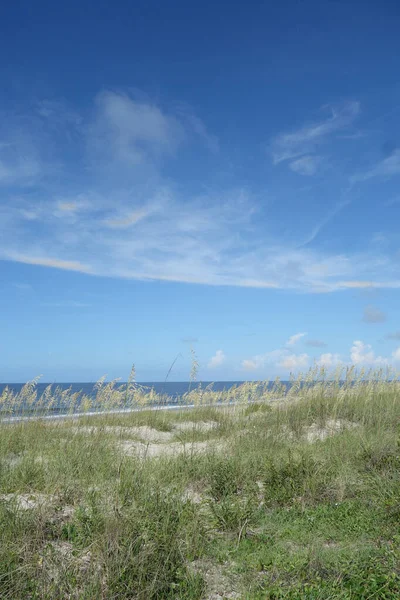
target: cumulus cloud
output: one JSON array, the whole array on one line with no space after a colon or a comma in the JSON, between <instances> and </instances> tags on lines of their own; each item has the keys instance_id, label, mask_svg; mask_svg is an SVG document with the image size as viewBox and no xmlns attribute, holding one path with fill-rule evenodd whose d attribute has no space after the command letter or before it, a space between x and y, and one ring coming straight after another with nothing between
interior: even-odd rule
<instances>
[{"instance_id":1,"label":"cumulus cloud","mask_svg":"<svg viewBox=\"0 0 400 600\"><path fill-rule=\"evenodd\" d=\"M362 341L357 340L353 342L353 345L350 352L350 360L351 364L358 366L382 366L387 364L388 360L380 356L377 356L376 357L371 345L363 343Z\"/></svg>"},{"instance_id":2,"label":"cumulus cloud","mask_svg":"<svg viewBox=\"0 0 400 600\"><path fill-rule=\"evenodd\" d=\"M211 368L215 368L221 366L226 360L226 356L223 351L224 350L217 350L215 354L210 360L208 363L208 367Z\"/></svg>"},{"instance_id":3,"label":"cumulus cloud","mask_svg":"<svg viewBox=\"0 0 400 600\"><path fill-rule=\"evenodd\" d=\"M340 366L342 367L354 365L359 368L378 368L387 366L400 362L400 346L388 357L377 356L373 350L371 345L359 340L353 342L348 356L342 356L337 353L323 353L314 359L315 365L330 370ZM269 368L270 374L277 373L283 369L286 373L290 371L304 370L311 365L312 359L307 353L298 354L292 353L287 348L282 348L243 360L241 364L242 369L246 371L258 371L261 378L263 375L263 369Z\"/></svg>"},{"instance_id":4,"label":"cumulus cloud","mask_svg":"<svg viewBox=\"0 0 400 600\"><path fill-rule=\"evenodd\" d=\"M277 364L278 367L281 367L289 370L293 370L302 369L307 367L309 363L309 356L304 353L299 355L293 354L288 354L283 357Z\"/></svg>"},{"instance_id":5,"label":"cumulus cloud","mask_svg":"<svg viewBox=\"0 0 400 600\"><path fill-rule=\"evenodd\" d=\"M321 367L328 369L335 367L343 363L339 354L327 353L325 353L320 355L316 361L316 364Z\"/></svg>"},{"instance_id":6,"label":"cumulus cloud","mask_svg":"<svg viewBox=\"0 0 400 600\"><path fill-rule=\"evenodd\" d=\"M364 308L363 320L366 323L378 323L385 322L386 320L386 314L383 312L378 308L371 305L368 306Z\"/></svg>"},{"instance_id":7,"label":"cumulus cloud","mask_svg":"<svg viewBox=\"0 0 400 600\"><path fill-rule=\"evenodd\" d=\"M400 362L400 347L399 347L392 353L392 357L395 362Z\"/></svg>"},{"instance_id":8,"label":"cumulus cloud","mask_svg":"<svg viewBox=\"0 0 400 600\"><path fill-rule=\"evenodd\" d=\"M253 371L258 369L263 364L258 362L256 357L252 358L254 359L243 359L241 364L242 368L246 371Z\"/></svg>"},{"instance_id":9,"label":"cumulus cloud","mask_svg":"<svg viewBox=\"0 0 400 600\"><path fill-rule=\"evenodd\" d=\"M268 367L278 368L288 370L295 370L306 367L309 363L309 357L306 353L300 354L291 353L287 348L282 348L263 354L254 356L248 359L244 359L241 364L242 368L247 371L256 371Z\"/></svg>"}]
</instances>

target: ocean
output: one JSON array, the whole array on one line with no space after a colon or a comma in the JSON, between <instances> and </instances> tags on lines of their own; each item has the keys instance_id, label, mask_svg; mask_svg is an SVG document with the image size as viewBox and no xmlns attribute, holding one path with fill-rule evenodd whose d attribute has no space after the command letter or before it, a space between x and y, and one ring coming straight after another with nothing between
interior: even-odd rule
<instances>
[{"instance_id":1,"label":"ocean","mask_svg":"<svg viewBox=\"0 0 400 600\"><path fill-rule=\"evenodd\" d=\"M153 388L156 393L165 394L173 398L178 398L191 389L195 389L200 385L204 388L212 383L214 391L220 391L227 390L236 385L240 385L244 381L194 382L138 382L139 385L150 389ZM70 383L66 382L60 383L56 382L52 383L45 383L39 382L36 387L39 397L48 385L52 385L53 389L60 388L63 390L70 389L72 393L81 391L85 394L92 397L96 395L94 390L95 382L90 383L86 382L81 383L77 382ZM24 384L20 383L10 383L6 384L0 383L0 395L6 387L18 393L22 388ZM126 382L118 382L117 387L120 385L126 385Z\"/></svg>"},{"instance_id":2,"label":"ocean","mask_svg":"<svg viewBox=\"0 0 400 600\"><path fill-rule=\"evenodd\" d=\"M71 407L69 399L70 394L78 392L87 396L93 400L93 404L89 411L100 412L105 409L96 404L97 391L95 387L96 383L78 382L66 382L62 383L37 383L35 389L38 400L50 384L54 395L50 409L36 405L36 401L32 404L23 400L21 404L15 405L15 411L11 406L7 410L12 419L17 416L25 418L34 413L57 415L61 416L69 413ZM240 385L243 381L218 382L137 382L147 392L153 390L163 398L161 404L155 402L148 405L154 408L158 406L174 408L181 404L180 399L186 392L197 389L200 385L203 390L212 383L212 390L218 392L229 391L233 386ZM6 387L15 393L19 393L25 384L19 383L10 383L8 384L0 384L0 396ZM68 397L63 398L61 393L64 389L69 391ZM118 382L114 387L125 386L127 382ZM124 410L133 408L129 405L119 407ZM74 410L79 410L80 400L78 400Z\"/></svg>"}]
</instances>

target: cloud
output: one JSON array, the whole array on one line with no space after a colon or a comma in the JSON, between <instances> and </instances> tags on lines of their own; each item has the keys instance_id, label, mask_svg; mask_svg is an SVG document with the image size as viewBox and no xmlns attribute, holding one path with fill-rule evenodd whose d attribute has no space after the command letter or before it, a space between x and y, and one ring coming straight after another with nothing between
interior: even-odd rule
<instances>
[{"instance_id":1,"label":"cloud","mask_svg":"<svg viewBox=\"0 0 400 600\"><path fill-rule=\"evenodd\" d=\"M111 218L104 221L105 225L111 228L127 228L131 226L136 224L143 219L151 215L154 210L149 207L144 207L138 209L118 218Z\"/></svg>"},{"instance_id":2,"label":"cloud","mask_svg":"<svg viewBox=\"0 0 400 600\"><path fill-rule=\"evenodd\" d=\"M398 148L389 156L379 162L372 167L370 169L352 176L351 180L353 183L367 180L372 178L379 177L389 177L397 175L400 175L400 151Z\"/></svg>"},{"instance_id":3,"label":"cloud","mask_svg":"<svg viewBox=\"0 0 400 600\"><path fill-rule=\"evenodd\" d=\"M188 125L191 130L203 141L205 145L212 153L217 154L219 151L219 141L217 137L209 132L206 127L203 121L198 117L192 114L185 111L184 114L184 120Z\"/></svg>"},{"instance_id":4,"label":"cloud","mask_svg":"<svg viewBox=\"0 0 400 600\"><path fill-rule=\"evenodd\" d=\"M295 160L289 164L289 168L293 171L301 175L310 176L314 175L316 172L319 164L321 160L320 157L316 156L307 155L302 157Z\"/></svg>"},{"instance_id":5,"label":"cloud","mask_svg":"<svg viewBox=\"0 0 400 600\"><path fill-rule=\"evenodd\" d=\"M96 96L96 117L88 131L90 135L88 139L91 149L97 156L112 157L113 163L117 160L122 162L126 166L135 166L174 153L185 138L185 129L175 116L166 114L156 105L148 102L138 101L127 94L110 91L104 91Z\"/></svg>"},{"instance_id":6,"label":"cloud","mask_svg":"<svg viewBox=\"0 0 400 600\"><path fill-rule=\"evenodd\" d=\"M326 343L320 340L316 339L309 339L304 342L307 346L312 347L319 348L326 347L327 345Z\"/></svg>"},{"instance_id":7,"label":"cloud","mask_svg":"<svg viewBox=\"0 0 400 600\"><path fill-rule=\"evenodd\" d=\"M277 366L290 370L302 369L307 367L309 362L309 356L304 353L299 355L293 354L289 354L283 357L277 364Z\"/></svg>"},{"instance_id":8,"label":"cloud","mask_svg":"<svg viewBox=\"0 0 400 600\"><path fill-rule=\"evenodd\" d=\"M377 287L380 285L376 282L368 281L340 281L342 282L338 282L338 284L341 288L354 289L365 289Z\"/></svg>"},{"instance_id":9,"label":"cloud","mask_svg":"<svg viewBox=\"0 0 400 600\"><path fill-rule=\"evenodd\" d=\"M92 269L87 265L81 263L77 261L72 261L54 258L36 256L30 256L15 254L11 254L5 257L13 261L27 264L72 271L80 272L90 274Z\"/></svg>"},{"instance_id":10,"label":"cloud","mask_svg":"<svg viewBox=\"0 0 400 600\"><path fill-rule=\"evenodd\" d=\"M380 356L376 357L372 349L371 345L365 344L361 341L354 341L350 353L350 360L351 364L357 366L361 365L374 367L375 366L382 366L387 364L388 360Z\"/></svg>"},{"instance_id":11,"label":"cloud","mask_svg":"<svg viewBox=\"0 0 400 600\"><path fill-rule=\"evenodd\" d=\"M385 336L385 339L394 340L400 340L400 331L398 331L390 333Z\"/></svg>"},{"instance_id":12,"label":"cloud","mask_svg":"<svg viewBox=\"0 0 400 600\"><path fill-rule=\"evenodd\" d=\"M69 212L67 213L76 212L78 209L78 203L76 202L59 202L58 205L58 209L62 212Z\"/></svg>"},{"instance_id":13,"label":"cloud","mask_svg":"<svg viewBox=\"0 0 400 600\"><path fill-rule=\"evenodd\" d=\"M242 368L247 371L252 371L260 369L268 365L276 365L283 355L290 354L287 350L282 349L278 349L273 351L258 355L256 355L248 359L244 359L241 364Z\"/></svg>"},{"instance_id":14,"label":"cloud","mask_svg":"<svg viewBox=\"0 0 400 600\"><path fill-rule=\"evenodd\" d=\"M326 293L359 287L400 288L400 279L394 258L370 252L334 252L300 247L295 235L283 236L272 228L266 228L265 200L244 186L219 188L202 179L200 186L176 179L187 159L187 152L207 148L213 136L199 118L189 111L171 110L146 98L120 92L106 91L98 95L82 115L60 103L41 103L34 114L27 113L22 120L3 118L8 128L5 143L0 149L0 158L9 166L24 157L39 167L35 175L26 179L23 173L4 194L0 206L0 259L75 271L98 276L219 286L238 286L269 290L284 289L315 293ZM294 147L298 153L311 141L323 139L355 118L358 108L351 104L332 110L329 118L277 139L276 148L281 151ZM313 240L326 220L320 222L307 241ZM24 191L29 179L29 194ZM213 162L218 163L218 153Z\"/></svg>"},{"instance_id":15,"label":"cloud","mask_svg":"<svg viewBox=\"0 0 400 600\"><path fill-rule=\"evenodd\" d=\"M278 164L283 161L292 159L312 152L331 134L351 124L360 112L360 106L359 102L354 101L348 102L337 108L331 106L326 108L330 111L330 116L324 120L306 125L294 131L278 135L273 141L271 145L271 151L274 164Z\"/></svg>"},{"instance_id":16,"label":"cloud","mask_svg":"<svg viewBox=\"0 0 400 600\"><path fill-rule=\"evenodd\" d=\"M284 348L281 348L264 354L253 356L254 357L242 360L241 367L246 371L256 371L268 367L280 368L287 370L293 370L306 367L309 362L309 356L305 353L297 355Z\"/></svg>"},{"instance_id":17,"label":"cloud","mask_svg":"<svg viewBox=\"0 0 400 600\"><path fill-rule=\"evenodd\" d=\"M386 314L376 307L370 305L364 308L363 320L366 323L378 323L385 322L386 320Z\"/></svg>"},{"instance_id":18,"label":"cloud","mask_svg":"<svg viewBox=\"0 0 400 600\"><path fill-rule=\"evenodd\" d=\"M223 351L224 350L217 350L215 354L210 360L208 363L208 368L215 368L220 366L226 361L226 357Z\"/></svg>"},{"instance_id":19,"label":"cloud","mask_svg":"<svg viewBox=\"0 0 400 600\"><path fill-rule=\"evenodd\" d=\"M286 343L286 346L293 346L302 338L308 334L306 333L298 333L291 336Z\"/></svg>"},{"instance_id":20,"label":"cloud","mask_svg":"<svg viewBox=\"0 0 400 600\"><path fill-rule=\"evenodd\" d=\"M263 364L259 364L255 356L255 359L246 359L242 360L241 367L246 371L252 371L258 369Z\"/></svg>"},{"instance_id":21,"label":"cloud","mask_svg":"<svg viewBox=\"0 0 400 600\"><path fill-rule=\"evenodd\" d=\"M392 353L392 357L395 362L400 362L400 347L399 347Z\"/></svg>"},{"instance_id":22,"label":"cloud","mask_svg":"<svg viewBox=\"0 0 400 600\"><path fill-rule=\"evenodd\" d=\"M125 200L123 192L115 193L112 198L97 195L90 209L59 212L58 202L52 200L32 208L27 219L25 199L4 209L0 221L0 259L74 270L101 276L138 279L171 281L198 284L249 287L264 289L290 289L321 293L357 288L400 288L400 279L396 278L396 264L388 260L384 263L368 253L356 255L327 255L311 249L293 249L266 236L264 230L258 231L257 220L252 221L251 210L253 205L251 196L243 198L242 190L232 190L228 197L210 193L209 197L182 199L164 186L148 197L144 206L153 206L160 194L165 198L156 210L148 211ZM40 241L37 236L36 222L40 222ZM355 275L366 277L357 281Z\"/></svg>"},{"instance_id":23,"label":"cloud","mask_svg":"<svg viewBox=\"0 0 400 600\"><path fill-rule=\"evenodd\" d=\"M359 340L355 340L352 345L348 357L344 358L340 354L334 353L323 353L314 359L316 366L328 369L333 369L339 366L349 366L377 368L388 366L392 363L400 362L400 347L395 350L389 358L375 355L371 345L365 343ZM259 371L262 377L262 370L267 368L276 372L283 369L286 372L306 369L311 364L311 358L307 353L298 354L292 353L284 347L264 354L254 356L251 358L243 360L241 364L242 369L246 371Z\"/></svg>"},{"instance_id":24,"label":"cloud","mask_svg":"<svg viewBox=\"0 0 400 600\"><path fill-rule=\"evenodd\" d=\"M85 212L91 212L96 206L99 199L95 194L78 194L74 197L66 197L64 196L56 200L54 208L54 214L59 217L66 215Z\"/></svg>"},{"instance_id":25,"label":"cloud","mask_svg":"<svg viewBox=\"0 0 400 600\"><path fill-rule=\"evenodd\" d=\"M40 166L38 162L31 158L23 158L4 160L0 160L0 185L19 183L20 184L36 178L40 173Z\"/></svg>"},{"instance_id":26,"label":"cloud","mask_svg":"<svg viewBox=\"0 0 400 600\"><path fill-rule=\"evenodd\" d=\"M328 369L335 367L343 363L339 354L325 353L320 355L318 359L316 360L316 364L321 367Z\"/></svg>"}]
</instances>

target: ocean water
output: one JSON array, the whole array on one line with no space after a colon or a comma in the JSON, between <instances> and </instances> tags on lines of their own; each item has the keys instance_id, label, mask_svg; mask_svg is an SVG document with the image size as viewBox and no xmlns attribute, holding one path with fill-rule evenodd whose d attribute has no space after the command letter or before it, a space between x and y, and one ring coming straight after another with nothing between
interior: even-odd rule
<instances>
[{"instance_id":1,"label":"ocean water","mask_svg":"<svg viewBox=\"0 0 400 600\"><path fill-rule=\"evenodd\" d=\"M213 383L213 390L218 391L228 390L234 386L243 383L243 381L229 381L231 382L221 381L223 382L198 382L194 383L186 382L138 382L139 385L150 389L152 388L156 393L165 394L173 398L178 398L191 389L196 389L200 384L204 388L209 384ZM62 390L71 389L72 393L81 391L86 395L94 397L96 393L94 389L95 382L91 383L81 383L77 382L71 383L66 382L62 383L45 383L39 382L36 387L39 397L48 385L52 385L52 389L61 388ZM0 395L6 387L18 393L22 388L24 384L20 383L12 383L4 384L0 383ZM115 386L126 385L126 382L120 382Z\"/></svg>"},{"instance_id":2,"label":"ocean water","mask_svg":"<svg viewBox=\"0 0 400 600\"><path fill-rule=\"evenodd\" d=\"M64 390L68 390L72 393L79 392L93 399L93 404L89 411L100 412L104 409L101 404L97 405L95 399L97 393L95 387L95 383L69 383L66 382L62 383L39 383L36 385L37 399L39 399L49 384L55 392L53 402L50 408L41 407L35 403L31 404L24 401L13 408L8 407L8 415L12 417L27 417L33 414L39 414L64 415L69 413L71 406L67 398L62 398L59 392ZM234 386L244 383L243 381L221 381L217 382L141 382L138 384L149 391L152 389L157 393L163 396L161 404L155 403L151 405L155 408L158 406L174 408L181 404L180 398L187 392L195 389L200 386L204 389L212 383L212 389L217 392L222 391L227 391ZM20 383L11 383L7 384L0 384L0 395L6 387L15 393L19 393L25 384ZM132 409L131 405L128 405L119 407L123 409ZM74 409L79 411L80 400L79 399ZM115 387L126 385L126 382L119 382ZM275 382L269 382L268 387L272 388ZM263 382L264 386L267 382Z\"/></svg>"}]
</instances>

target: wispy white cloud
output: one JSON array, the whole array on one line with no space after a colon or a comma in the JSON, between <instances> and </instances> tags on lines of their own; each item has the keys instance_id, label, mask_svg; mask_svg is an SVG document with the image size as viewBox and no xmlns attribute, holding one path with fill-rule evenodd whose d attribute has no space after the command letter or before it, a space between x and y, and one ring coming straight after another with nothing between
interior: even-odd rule
<instances>
[{"instance_id":1,"label":"wispy white cloud","mask_svg":"<svg viewBox=\"0 0 400 600\"><path fill-rule=\"evenodd\" d=\"M313 242L327 224L338 214L347 206L351 203L349 198L345 198L334 205L331 209L327 211L326 215L321 219L317 223L313 228L308 236L302 242L298 247L303 247Z\"/></svg>"},{"instance_id":2,"label":"wispy white cloud","mask_svg":"<svg viewBox=\"0 0 400 600\"><path fill-rule=\"evenodd\" d=\"M226 356L223 350L217 350L214 356L209 360L208 364L208 368L215 368L221 366L226 360Z\"/></svg>"},{"instance_id":3,"label":"wispy white cloud","mask_svg":"<svg viewBox=\"0 0 400 600\"><path fill-rule=\"evenodd\" d=\"M53 214L58 217L71 216L71 215L75 216L79 213L92 212L95 206L95 199L88 194L79 194L75 197L70 198L66 197L58 199L55 203Z\"/></svg>"},{"instance_id":4,"label":"wispy white cloud","mask_svg":"<svg viewBox=\"0 0 400 600\"><path fill-rule=\"evenodd\" d=\"M89 274L92 272L90 266L81 263L77 261L73 261L55 258L52 258L40 256L28 256L23 254L11 253L4 255L6 259L21 263L54 268L64 270L75 271Z\"/></svg>"},{"instance_id":5,"label":"wispy white cloud","mask_svg":"<svg viewBox=\"0 0 400 600\"><path fill-rule=\"evenodd\" d=\"M295 172L301 175L310 176L314 175L317 171L318 167L321 162L321 157L317 156L307 155L296 159L289 164L290 169Z\"/></svg>"},{"instance_id":6,"label":"wispy white cloud","mask_svg":"<svg viewBox=\"0 0 400 600\"><path fill-rule=\"evenodd\" d=\"M311 123L291 132L278 135L273 141L271 145L271 151L274 164L277 164L283 161L293 159L300 156L307 155L314 152L319 145L331 134L336 132L353 123L360 111L360 104L356 101L344 103L341 107L328 106L324 108L330 112L329 118L316 122Z\"/></svg>"},{"instance_id":7,"label":"wispy white cloud","mask_svg":"<svg viewBox=\"0 0 400 600\"><path fill-rule=\"evenodd\" d=\"M152 214L153 209L147 207L143 207L135 210L117 218L110 218L105 220L104 223L107 226L111 228L127 228L138 223L138 222Z\"/></svg>"},{"instance_id":8,"label":"wispy white cloud","mask_svg":"<svg viewBox=\"0 0 400 600\"><path fill-rule=\"evenodd\" d=\"M325 255L320 252L307 249L289 249L257 231L257 224L251 231L247 209L237 213L235 206L236 190L231 193L231 205L212 197L206 202L193 199L185 204L170 195L161 208L151 214L121 202L108 204L105 199L88 211L66 211L61 218L58 214L59 207L50 201L46 207L33 208L29 217L16 206L9 207L1 224L0 259L78 271L95 275L150 280L159 280L214 285L224 285L270 289L294 289L317 293L326 293L347 289L400 288L400 278L396 279L396 265L387 258L378 260L368 253L357 255ZM41 239L37 239L35 223L40 221ZM251 207L251 199L245 202Z\"/></svg>"},{"instance_id":9,"label":"wispy white cloud","mask_svg":"<svg viewBox=\"0 0 400 600\"><path fill-rule=\"evenodd\" d=\"M113 161L118 160L128 166L134 166L165 155L173 154L185 138L185 131L183 126L175 116L166 114L157 105L136 100L127 94L109 91L105 91L97 95L96 102L96 118L88 130L88 139L91 149L97 156L112 157Z\"/></svg>"},{"instance_id":10,"label":"wispy white cloud","mask_svg":"<svg viewBox=\"0 0 400 600\"><path fill-rule=\"evenodd\" d=\"M24 157L12 160L0 160L0 184L9 184L22 183L36 178L40 173L40 164L32 158L22 158Z\"/></svg>"},{"instance_id":11,"label":"wispy white cloud","mask_svg":"<svg viewBox=\"0 0 400 600\"><path fill-rule=\"evenodd\" d=\"M389 156L385 158L370 168L363 172L358 173L352 176L351 181L354 183L369 180L369 179L378 177L385 178L400 175L400 151L398 148Z\"/></svg>"},{"instance_id":12,"label":"wispy white cloud","mask_svg":"<svg viewBox=\"0 0 400 600\"><path fill-rule=\"evenodd\" d=\"M300 339L307 335L307 333L303 333L305 332L301 333L298 333L291 336L286 343L286 346L290 347L295 345Z\"/></svg>"},{"instance_id":13,"label":"wispy white cloud","mask_svg":"<svg viewBox=\"0 0 400 600\"><path fill-rule=\"evenodd\" d=\"M193 115L183 116L182 111L168 111L148 100L117 92L104 92L97 96L92 110L80 118L72 109L52 103L41 106L34 119L25 118L26 131L18 124L7 138L27 151L23 155L39 162L40 170L28 195L15 188L0 204L0 259L103 276L200 284L251 287L262 289L291 289L308 292L321 293L357 288L398 288L400 284L397 266L390 256L377 256L369 251L357 253L329 252L306 248L291 236L286 240L266 227L265 202L243 186L220 189L203 186L200 192L179 184L164 174L164 164L186 150L186 145L200 143L207 148L206 138L213 135ZM280 150L279 161L290 147L300 151L311 141L323 138L355 118L359 109L356 102L332 111L326 120L303 128L276 140L276 148ZM39 118L41 122L30 131L28 125Z\"/></svg>"},{"instance_id":14,"label":"wispy white cloud","mask_svg":"<svg viewBox=\"0 0 400 600\"><path fill-rule=\"evenodd\" d=\"M217 136L209 132L204 122L197 116L191 113L189 109L185 109L182 114L184 123L188 126L189 130L191 130L202 140L204 144L209 150L215 154L219 152L220 147L219 145L219 141Z\"/></svg>"}]
</instances>

